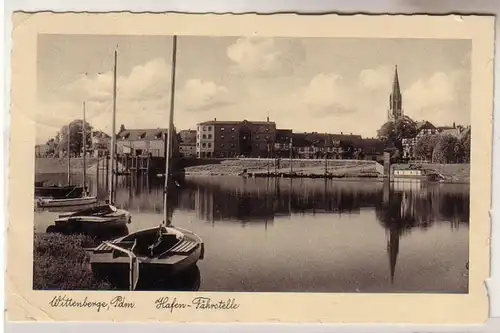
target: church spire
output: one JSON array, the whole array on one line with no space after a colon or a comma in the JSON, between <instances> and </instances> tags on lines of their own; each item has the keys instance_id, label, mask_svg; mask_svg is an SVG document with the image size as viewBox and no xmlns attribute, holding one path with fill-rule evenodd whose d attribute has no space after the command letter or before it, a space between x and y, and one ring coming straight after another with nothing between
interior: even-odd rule
<instances>
[{"instance_id":1,"label":"church spire","mask_svg":"<svg viewBox=\"0 0 500 333\"><path fill-rule=\"evenodd\" d=\"M393 83L392 94L394 96L399 96L401 95L400 91L400 87L399 82L397 65L395 65L395 70Z\"/></svg>"},{"instance_id":2,"label":"church spire","mask_svg":"<svg viewBox=\"0 0 500 333\"><path fill-rule=\"evenodd\" d=\"M397 65L395 65L394 79L393 82L392 91L390 95L390 102L388 116L388 121L394 121L398 119L403 116L402 105L402 98L399 81Z\"/></svg>"}]
</instances>

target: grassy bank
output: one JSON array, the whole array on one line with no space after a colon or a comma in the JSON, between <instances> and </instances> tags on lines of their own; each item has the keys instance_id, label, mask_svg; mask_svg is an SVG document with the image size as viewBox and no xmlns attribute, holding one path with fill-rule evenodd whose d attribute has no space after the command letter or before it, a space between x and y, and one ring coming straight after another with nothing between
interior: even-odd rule
<instances>
[{"instance_id":1,"label":"grassy bank","mask_svg":"<svg viewBox=\"0 0 500 333\"><path fill-rule=\"evenodd\" d=\"M111 285L104 281L100 281L95 279L89 264L89 257L83 248L95 246L94 240L88 236L78 235L66 235L51 233L49 234L35 234L34 239L33 287L36 290L107 290L112 289Z\"/></svg>"},{"instance_id":2,"label":"grassy bank","mask_svg":"<svg viewBox=\"0 0 500 333\"><path fill-rule=\"evenodd\" d=\"M470 164L420 164L421 168L426 173L436 173L441 174L445 178L444 182L451 183L470 183Z\"/></svg>"}]
</instances>

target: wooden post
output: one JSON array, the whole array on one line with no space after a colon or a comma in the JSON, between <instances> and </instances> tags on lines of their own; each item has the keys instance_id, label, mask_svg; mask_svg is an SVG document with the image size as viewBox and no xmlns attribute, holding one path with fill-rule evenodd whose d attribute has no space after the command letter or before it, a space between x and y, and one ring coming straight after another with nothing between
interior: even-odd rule
<instances>
[{"instance_id":1,"label":"wooden post","mask_svg":"<svg viewBox=\"0 0 500 333\"><path fill-rule=\"evenodd\" d=\"M83 184L84 190L86 187L86 171L87 173L86 166L86 118L85 102L83 102L83 115L82 134L83 156Z\"/></svg>"},{"instance_id":2,"label":"wooden post","mask_svg":"<svg viewBox=\"0 0 500 333\"><path fill-rule=\"evenodd\" d=\"M290 137L290 174L292 174L293 170L293 165L292 161L293 162L292 158L293 152L293 139L294 138Z\"/></svg>"},{"instance_id":3,"label":"wooden post","mask_svg":"<svg viewBox=\"0 0 500 333\"><path fill-rule=\"evenodd\" d=\"M109 172L109 155L106 155L104 163L105 163L105 172L106 178L105 176L106 184L106 189L108 193L110 191L109 186L110 186L109 177L110 177Z\"/></svg>"},{"instance_id":4,"label":"wooden post","mask_svg":"<svg viewBox=\"0 0 500 333\"><path fill-rule=\"evenodd\" d=\"M71 139L70 132L71 128L70 125L72 124L69 124L68 127L68 131L67 142L68 140L67 147L67 151L68 159L67 157L68 162L67 171L67 179L68 185L71 185L71 166L70 145L70 137Z\"/></svg>"}]
</instances>

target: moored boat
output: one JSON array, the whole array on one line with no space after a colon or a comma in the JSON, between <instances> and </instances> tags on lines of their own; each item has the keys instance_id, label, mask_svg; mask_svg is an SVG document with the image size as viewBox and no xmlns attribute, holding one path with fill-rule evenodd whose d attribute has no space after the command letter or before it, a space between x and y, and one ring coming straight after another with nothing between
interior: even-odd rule
<instances>
[{"instance_id":1,"label":"moored boat","mask_svg":"<svg viewBox=\"0 0 500 333\"><path fill-rule=\"evenodd\" d=\"M48 198L44 197L40 197L36 199L37 207L41 208L60 207L70 206L91 205L97 203L97 197L93 196L81 196L83 197L67 198L56 198L50 197Z\"/></svg>"},{"instance_id":2,"label":"moored boat","mask_svg":"<svg viewBox=\"0 0 500 333\"><path fill-rule=\"evenodd\" d=\"M196 265L198 261L204 259L204 244L201 238L194 233L178 227L168 227L162 224L158 227L150 228L131 233L128 235L104 242L92 249L87 249L90 253L90 262L92 270L97 277L109 281L118 287L127 287L133 291L139 283L147 285L149 280L167 279L187 271Z\"/></svg>"},{"instance_id":3,"label":"moored boat","mask_svg":"<svg viewBox=\"0 0 500 333\"><path fill-rule=\"evenodd\" d=\"M49 186L45 186L35 186L35 197L41 197L58 199L75 198L82 197L86 189L82 186L70 185L61 186L55 185Z\"/></svg>"},{"instance_id":4,"label":"moored boat","mask_svg":"<svg viewBox=\"0 0 500 333\"><path fill-rule=\"evenodd\" d=\"M98 229L104 229L116 227L121 227L125 226L129 223L131 223L131 214L125 210L119 209L112 205L107 204L81 210L75 212L71 212L59 214L58 218L55 221L55 227L58 229L72 230L88 232Z\"/></svg>"}]
</instances>

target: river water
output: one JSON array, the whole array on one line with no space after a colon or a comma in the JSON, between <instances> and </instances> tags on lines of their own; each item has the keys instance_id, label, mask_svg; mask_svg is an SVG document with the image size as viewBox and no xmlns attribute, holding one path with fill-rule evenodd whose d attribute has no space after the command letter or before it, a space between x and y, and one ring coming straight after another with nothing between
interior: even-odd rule
<instances>
[{"instance_id":1,"label":"river water","mask_svg":"<svg viewBox=\"0 0 500 333\"><path fill-rule=\"evenodd\" d=\"M469 243L469 185L457 184L431 184L423 182L387 183L372 181L361 181L297 179L245 179L238 177L188 177L169 197L169 209L173 224L193 231L203 238L205 245L205 259L198 264L200 278L196 289L204 291L305 292L435 292L468 293L468 279L465 265L468 261ZM132 221L128 231L159 225L163 217L162 179L153 178L120 177L117 185L116 206L132 212ZM37 211L35 215L35 232L44 232L57 216L57 212ZM105 180L89 177L90 189L102 199L106 198ZM37 175L37 179L50 179L64 183L66 175Z\"/></svg>"}]
</instances>

